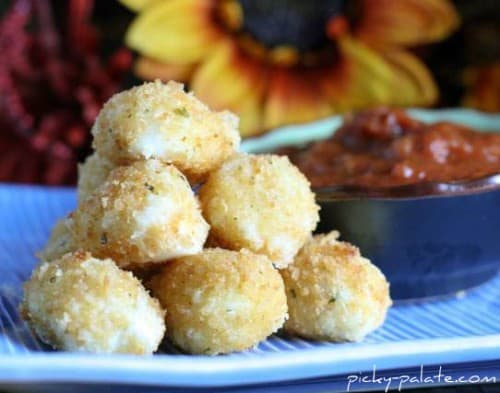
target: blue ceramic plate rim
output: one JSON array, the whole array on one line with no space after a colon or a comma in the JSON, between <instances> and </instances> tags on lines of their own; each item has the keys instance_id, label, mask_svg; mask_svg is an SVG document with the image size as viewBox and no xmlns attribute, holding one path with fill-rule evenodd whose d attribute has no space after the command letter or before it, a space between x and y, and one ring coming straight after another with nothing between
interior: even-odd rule
<instances>
[{"instance_id":1,"label":"blue ceramic plate rim","mask_svg":"<svg viewBox=\"0 0 500 393\"><path fill-rule=\"evenodd\" d=\"M386 370L423 365L447 364L493 360L497 360L500 347L500 334L477 337L446 339L415 340L401 343L385 343L382 351L379 344L365 345L357 351L350 347L304 349L296 356L285 353L270 353L260 357L254 357L238 361L230 357L221 356L212 358L183 355L157 355L140 358L128 355L94 355L70 353L37 353L24 356L0 355L0 383L25 382L74 382L97 383L119 383L143 385L204 387L229 386L287 381L331 375L338 375L370 370L376 363L379 370Z\"/></svg>"},{"instance_id":2,"label":"blue ceramic plate rim","mask_svg":"<svg viewBox=\"0 0 500 393\"><path fill-rule=\"evenodd\" d=\"M332 116L317 121L281 127L261 136L245 139L241 145L242 152L253 153L268 152L280 147L293 145L297 146L301 146L313 141L327 138L332 135L335 131L342 123L342 116ZM451 108L447 109L408 109L407 112L417 119L427 123L442 121L448 121L460 124L482 131L500 132L500 114L492 114L470 109L458 109Z\"/></svg>"}]
</instances>

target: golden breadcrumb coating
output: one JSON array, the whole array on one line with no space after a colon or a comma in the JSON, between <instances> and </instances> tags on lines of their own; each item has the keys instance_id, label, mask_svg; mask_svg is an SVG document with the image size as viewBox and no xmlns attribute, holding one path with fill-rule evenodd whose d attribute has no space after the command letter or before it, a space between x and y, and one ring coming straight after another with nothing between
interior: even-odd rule
<instances>
[{"instance_id":1,"label":"golden breadcrumb coating","mask_svg":"<svg viewBox=\"0 0 500 393\"><path fill-rule=\"evenodd\" d=\"M162 163L156 160L147 160L114 169L103 184L88 198L80 202L75 212L73 229L75 242L78 247L91 252L94 256L102 258L110 257L122 267L130 265L152 262L161 262L175 257L194 254L201 251L209 230L209 226L202 217L198 201L184 175L173 166Z\"/></svg>"},{"instance_id":2,"label":"golden breadcrumb coating","mask_svg":"<svg viewBox=\"0 0 500 393\"><path fill-rule=\"evenodd\" d=\"M102 353L150 354L157 349L165 333L164 314L157 300L152 298L137 279L129 272L121 271L111 259L101 260L93 258L89 253L79 251L65 255L52 263L42 262L34 271L31 278L24 286L24 297L21 307L22 314L36 334L46 343L63 350Z\"/></svg>"},{"instance_id":3,"label":"golden breadcrumb coating","mask_svg":"<svg viewBox=\"0 0 500 393\"><path fill-rule=\"evenodd\" d=\"M168 328L168 336L172 342L187 352L212 355L244 350L255 345L279 329L286 318L287 312L286 298L282 279L267 257L244 250L238 252L220 249L206 249L202 253L192 256L180 258L167 264L161 273L153 278L151 284L152 292L168 310L166 320Z\"/></svg>"},{"instance_id":4,"label":"golden breadcrumb coating","mask_svg":"<svg viewBox=\"0 0 500 393\"><path fill-rule=\"evenodd\" d=\"M388 309L392 303L389 294L389 285L381 271L367 259L361 256L358 248L348 243L337 241L339 233L335 231L325 235L316 235L300 250L293 263L281 271L285 283L290 317L285 325L285 330L290 333L313 339L339 341L359 341L382 324Z\"/></svg>"},{"instance_id":5,"label":"golden breadcrumb coating","mask_svg":"<svg viewBox=\"0 0 500 393\"><path fill-rule=\"evenodd\" d=\"M81 201L85 200L89 195L93 193L96 188L104 182L111 171L116 166L96 153L94 153L87 157L84 163L78 165L78 185L77 189L78 195L78 200Z\"/></svg>"},{"instance_id":6,"label":"golden breadcrumb coating","mask_svg":"<svg viewBox=\"0 0 500 393\"><path fill-rule=\"evenodd\" d=\"M75 250L75 247L72 232L73 221L72 218L72 213L68 217L58 220L53 228L45 248L37 253L37 256L40 260L49 262L59 258L67 253Z\"/></svg>"},{"instance_id":7,"label":"golden breadcrumb coating","mask_svg":"<svg viewBox=\"0 0 500 393\"><path fill-rule=\"evenodd\" d=\"M92 130L94 137L93 147L101 155L118 164L125 164L135 160L155 158L167 163L174 164L194 182L201 180L211 171L219 165L239 148L240 138L238 130L238 118L229 111L216 112L212 111L191 93L185 93L181 84L172 81L166 84L157 80L116 94L105 104L97 118Z\"/></svg>"},{"instance_id":8,"label":"golden breadcrumb coating","mask_svg":"<svg viewBox=\"0 0 500 393\"><path fill-rule=\"evenodd\" d=\"M228 160L218 169L210 174L205 184L201 187L199 195L204 216L211 225L210 239L211 243L225 248L237 250L244 248L267 255L277 267L284 267L293 260L295 254L310 236L319 219L318 210L314 195L311 191L309 183L302 173L285 156L237 154Z\"/></svg>"}]
</instances>

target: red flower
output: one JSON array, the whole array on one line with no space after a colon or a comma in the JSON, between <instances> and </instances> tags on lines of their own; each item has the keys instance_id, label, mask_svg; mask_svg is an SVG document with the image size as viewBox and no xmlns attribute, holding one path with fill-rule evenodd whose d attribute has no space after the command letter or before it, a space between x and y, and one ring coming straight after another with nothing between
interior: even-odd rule
<instances>
[{"instance_id":1,"label":"red flower","mask_svg":"<svg viewBox=\"0 0 500 393\"><path fill-rule=\"evenodd\" d=\"M63 32L55 29L49 0L18 0L12 2L11 7L4 15L0 23L0 89L2 93L0 99L0 181L33 182L52 184L70 184L75 182L77 160L88 150L90 135L89 130L102 104L119 89L121 77L131 63L131 55L125 48L111 57L107 65L102 65L97 52L97 35L89 21L93 2L86 0L70 0L67 4L67 29Z\"/></svg>"}]
</instances>

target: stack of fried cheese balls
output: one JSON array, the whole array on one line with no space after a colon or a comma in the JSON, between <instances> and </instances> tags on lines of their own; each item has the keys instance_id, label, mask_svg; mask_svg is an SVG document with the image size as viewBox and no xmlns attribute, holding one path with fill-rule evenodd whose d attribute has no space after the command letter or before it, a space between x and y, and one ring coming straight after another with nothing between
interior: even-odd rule
<instances>
[{"instance_id":1,"label":"stack of fried cheese balls","mask_svg":"<svg viewBox=\"0 0 500 393\"><path fill-rule=\"evenodd\" d=\"M286 331L306 337L340 341L361 339L383 322L390 300L384 276L352 246L336 240L337 234L311 237L319 219L319 210L307 179L286 157L239 153L238 119L228 111L213 112L178 83L154 81L112 96L100 111L92 130L95 152L79 167L77 209L56 223L45 249L38 254L41 261L26 284L21 311L35 333L46 343L58 349L106 353L150 354L156 351L164 337L186 352L212 355L244 350L254 346L283 327Z\"/></svg>"}]
</instances>

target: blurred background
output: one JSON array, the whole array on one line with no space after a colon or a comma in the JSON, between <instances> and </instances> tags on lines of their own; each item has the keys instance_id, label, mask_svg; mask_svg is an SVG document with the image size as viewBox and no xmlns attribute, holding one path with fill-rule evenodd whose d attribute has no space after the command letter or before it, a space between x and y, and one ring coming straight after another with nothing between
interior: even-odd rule
<instances>
[{"instance_id":1,"label":"blurred background","mask_svg":"<svg viewBox=\"0 0 500 393\"><path fill-rule=\"evenodd\" d=\"M285 124L305 122L335 114L381 105L404 107L471 107L490 112L498 112L500 107L500 2L496 0L310 0L124 0L120 1L64 0L0 0L0 181L30 183L70 185L76 182L76 166L91 150L90 129L101 106L112 94L143 81L157 78L180 80L212 108L228 108L240 115L242 137L251 137Z\"/></svg>"}]
</instances>

